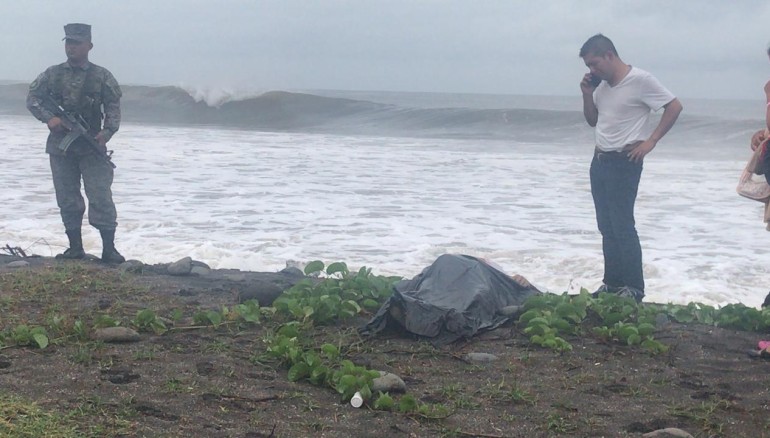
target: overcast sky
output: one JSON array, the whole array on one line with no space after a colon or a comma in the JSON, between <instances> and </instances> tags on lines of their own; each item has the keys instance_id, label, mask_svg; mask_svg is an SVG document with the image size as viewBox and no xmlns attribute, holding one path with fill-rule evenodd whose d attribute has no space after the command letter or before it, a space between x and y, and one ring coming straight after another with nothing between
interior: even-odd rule
<instances>
[{"instance_id":1,"label":"overcast sky","mask_svg":"<svg viewBox=\"0 0 770 438\"><path fill-rule=\"evenodd\" d=\"M121 84L151 84L264 91L311 89L422 91L551 95L577 95L579 82L586 69L577 54L583 42L598 31L613 39L623 61L650 71L679 97L702 97L763 99L762 87L770 75L770 64L766 52L770 38L770 2L753 0L658 0L640 1L598 0L298 0L130 0L120 1L0 0L0 79L32 80L49 65L64 61L62 25L72 21L92 24L94 48L90 60L111 70Z\"/></svg>"}]
</instances>

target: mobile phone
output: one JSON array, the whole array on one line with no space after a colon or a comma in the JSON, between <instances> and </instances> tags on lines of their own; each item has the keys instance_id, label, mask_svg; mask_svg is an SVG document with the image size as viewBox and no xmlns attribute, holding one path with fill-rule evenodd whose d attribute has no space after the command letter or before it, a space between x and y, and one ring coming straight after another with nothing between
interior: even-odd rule
<instances>
[{"instance_id":1,"label":"mobile phone","mask_svg":"<svg viewBox=\"0 0 770 438\"><path fill-rule=\"evenodd\" d=\"M590 85L595 88L598 87L602 80L601 78L596 75L592 74L591 74L589 82Z\"/></svg>"}]
</instances>

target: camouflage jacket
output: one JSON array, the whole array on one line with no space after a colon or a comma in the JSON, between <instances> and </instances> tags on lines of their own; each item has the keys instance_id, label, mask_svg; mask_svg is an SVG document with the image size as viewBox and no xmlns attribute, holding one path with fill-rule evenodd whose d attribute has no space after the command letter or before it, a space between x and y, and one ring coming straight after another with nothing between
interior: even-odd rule
<instances>
[{"instance_id":1,"label":"camouflage jacket","mask_svg":"<svg viewBox=\"0 0 770 438\"><path fill-rule=\"evenodd\" d=\"M121 117L120 100L122 93L116 80L107 69L88 62L82 67L74 67L65 62L50 67L31 83L26 103L28 109L38 120L47 123L54 115L41 104L43 95L48 94L67 111L77 112L85 119L89 126L89 131L93 136L100 132L108 140L118 131ZM51 132L47 139L46 152L57 154L61 152L56 147L66 134Z\"/></svg>"}]
</instances>

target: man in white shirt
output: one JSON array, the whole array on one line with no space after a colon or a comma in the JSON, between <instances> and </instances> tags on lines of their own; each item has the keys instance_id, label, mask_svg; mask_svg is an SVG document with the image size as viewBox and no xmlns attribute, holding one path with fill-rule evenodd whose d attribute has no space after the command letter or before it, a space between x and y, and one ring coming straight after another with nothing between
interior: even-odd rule
<instances>
[{"instance_id":1,"label":"man in white shirt","mask_svg":"<svg viewBox=\"0 0 770 438\"><path fill-rule=\"evenodd\" d=\"M580 84L583 98L583 113L588 124L595 128L596 149L590 168L591 189L595 207L598 227L602 235L605 272L602 285L596 293L606 292L634 298L639 303L644 296L644 285L641 247L635 226L634 209L644 158L651 151L674 124L683 108L678 99L648 72L624 63L619 56L611 40L603 35L597 34L588 39L581 48L579 55L591 72L585 74ZM652 130L648 123L651 112L662 108L664 112L657 126Z\"/></svg>"}]
</instances>

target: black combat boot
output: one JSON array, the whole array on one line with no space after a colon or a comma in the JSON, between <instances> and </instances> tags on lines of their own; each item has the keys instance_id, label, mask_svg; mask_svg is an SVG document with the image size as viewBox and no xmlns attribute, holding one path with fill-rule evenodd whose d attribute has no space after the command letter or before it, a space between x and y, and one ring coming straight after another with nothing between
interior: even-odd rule
<instances>
[{"instance_id":1,"label":"black combat boot","mask_svg":"<svg viewBox=\"0 0 770 438\"><path fill-rule=\"evenodd\" d=\"M81 230L79 229L75 229L71 230L65 230L69 240L69 247L64 253L56 255L56 259L81 259L85 258L85 254L82 243Z\"/></svg>"},{"instance_id":2,"label":"black combat boot","mask_svg":"<svg viewBox=\"0 0 770 438\"><path fill-rule=\"evenodd\" d=\"M114 240L115 230L113 229L111 230L100 230L101 235L103 243L103 250L101 259L103 263L115 264L119 264L125 262L125 258L115 249L114 244Z\"/></svg>"}]
</instances>

